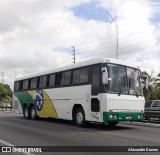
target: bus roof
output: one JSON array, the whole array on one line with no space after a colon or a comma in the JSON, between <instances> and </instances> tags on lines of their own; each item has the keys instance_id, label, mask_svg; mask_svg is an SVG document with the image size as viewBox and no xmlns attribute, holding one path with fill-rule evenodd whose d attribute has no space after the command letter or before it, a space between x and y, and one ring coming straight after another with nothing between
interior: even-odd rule
<instances>
[{"instance_id":1,"label":"bus roof","mask_svg":"<svg viewBox=\"0 0 160 155\"><path fill-rule=\"evenodd\" d=\"M57 69L55 65L54 69L47 70L42 72L38 72L34 74L32 74L25 76L17 78L16 79L15 81L23 80L24 79L28 79L30 78L44 75L58 72L67 70L72 69L73 69L77 68L91 65L95 64L106 63L110 63L122 65L130 67L139 69L141 67L125 62L121 60L119 60L108 58L95 58L97 59L93 59L77 63L74 64L61 67L57 67Z\"/></svg>"}]
</instances>

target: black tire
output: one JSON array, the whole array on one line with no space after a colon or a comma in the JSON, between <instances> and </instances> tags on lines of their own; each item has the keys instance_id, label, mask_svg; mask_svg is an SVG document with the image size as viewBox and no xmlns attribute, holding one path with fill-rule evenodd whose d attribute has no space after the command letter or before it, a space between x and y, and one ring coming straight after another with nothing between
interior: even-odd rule
<instances>
[{"instance_id":1,"label":"black tire","mask_svg":"<svg viewBox=\"0 0 160 155\"><path fill-rule=\"evenodd\" d=\"M85 114L83 108L78 108L75 112L74 117L74 121L76 126L80 127L84 127L85 125Z\"/></svg>"},{"instance_id":2,"label":"black tire","mask_svg":"<svg viewBox=\"0 0 160 155\"><path fill-rule=\"evenodd\" d=\"M37 115L36 110L34 106L32 106L30 112L30 116L32 120L36 120L37 119Z\"/></svg>"},{"instance_id":3,"label":"black tire","mask_svg":"<svg viewBox=\"0 0 160 155\"><path fill-rule=\"evenodd\" d=\"M113 127L117 125L119 123L117 122L108 122L108 125L111 127Z\"/></svg>"},{"instance_id":4,"label":"black tire","mask_svg":"<svg viewBox=\"0 0 160 155\"><path fill-rule=\"evenodd\" d=\"M30 111L28 106L25 106L24 109L23 114L26 119L30 119Z\"/></svg>"}]
</instances>

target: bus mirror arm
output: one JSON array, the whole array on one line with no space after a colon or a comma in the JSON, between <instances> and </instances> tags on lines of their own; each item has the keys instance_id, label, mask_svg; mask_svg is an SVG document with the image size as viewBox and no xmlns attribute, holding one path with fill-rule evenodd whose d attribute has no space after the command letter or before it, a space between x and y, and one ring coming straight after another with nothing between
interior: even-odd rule
<instances>
[{"instance_id":1,"label":"bus mirror arm","mask_svg":"<svg viewBox=\"0 0 160 155\"><path fill-rule=\"evenodd\" d=\"M109 81L108 77L108 73L106 68L104 66L102 69L102 83L104 84L108 84L108 79Z\"/></svg>"}]
</instances>

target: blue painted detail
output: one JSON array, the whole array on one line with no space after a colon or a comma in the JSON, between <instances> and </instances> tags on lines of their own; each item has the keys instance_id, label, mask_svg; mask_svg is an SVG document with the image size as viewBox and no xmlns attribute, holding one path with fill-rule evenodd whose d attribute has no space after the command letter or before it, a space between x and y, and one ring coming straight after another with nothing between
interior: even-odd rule
<instances>
[{"instance_id":1,"label":"blue painted detail","mask_svg":"<svg viewBox=\"0 0 160 155\"><path fill-rule=\"evenodd\" d=\"M41 111L42 110L44 101L43 94L42 90L36 90L36 93L34 95L34 103L36 110Z\"/></svg>"}]
</instances>

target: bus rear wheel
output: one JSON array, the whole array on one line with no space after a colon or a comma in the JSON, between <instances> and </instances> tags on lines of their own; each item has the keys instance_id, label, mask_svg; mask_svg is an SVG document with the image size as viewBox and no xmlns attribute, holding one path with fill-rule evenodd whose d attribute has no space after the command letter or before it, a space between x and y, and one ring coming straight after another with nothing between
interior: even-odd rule
<instances>
[{"instance_id":1,"label":"bus rear wheel","mask_svg":"<svg viewBox=\"0 0 160 155\"><path fill-rule=\"evenodd\" d=\"M30 118L30 115L28 106L25 106L24 109L23 113L25 118L28 119Z\"/></svg>"},{"instance_id":2,"label":"bus rear wheel","mask_svg":"<svg viewBox=\"0 0 160 155\"><path fill-rule=\"evenodd\" d=\"M75 113L74 117L75 125L79 127L84 127L85 123L85 114L83 108L78 108L75 112Z\"/></svg>"},{"instance_id":3,"label":"bus rear wheel","mask_svg":"<svg viewBox=\"0 0 160 155\"><path fill-rule=\"evenodd\" d=\"M31 113L30 111L31 117L32 120L36 120L37 118L37 114L34 106L31 107Z\"/></svg>"}]
</instances>

